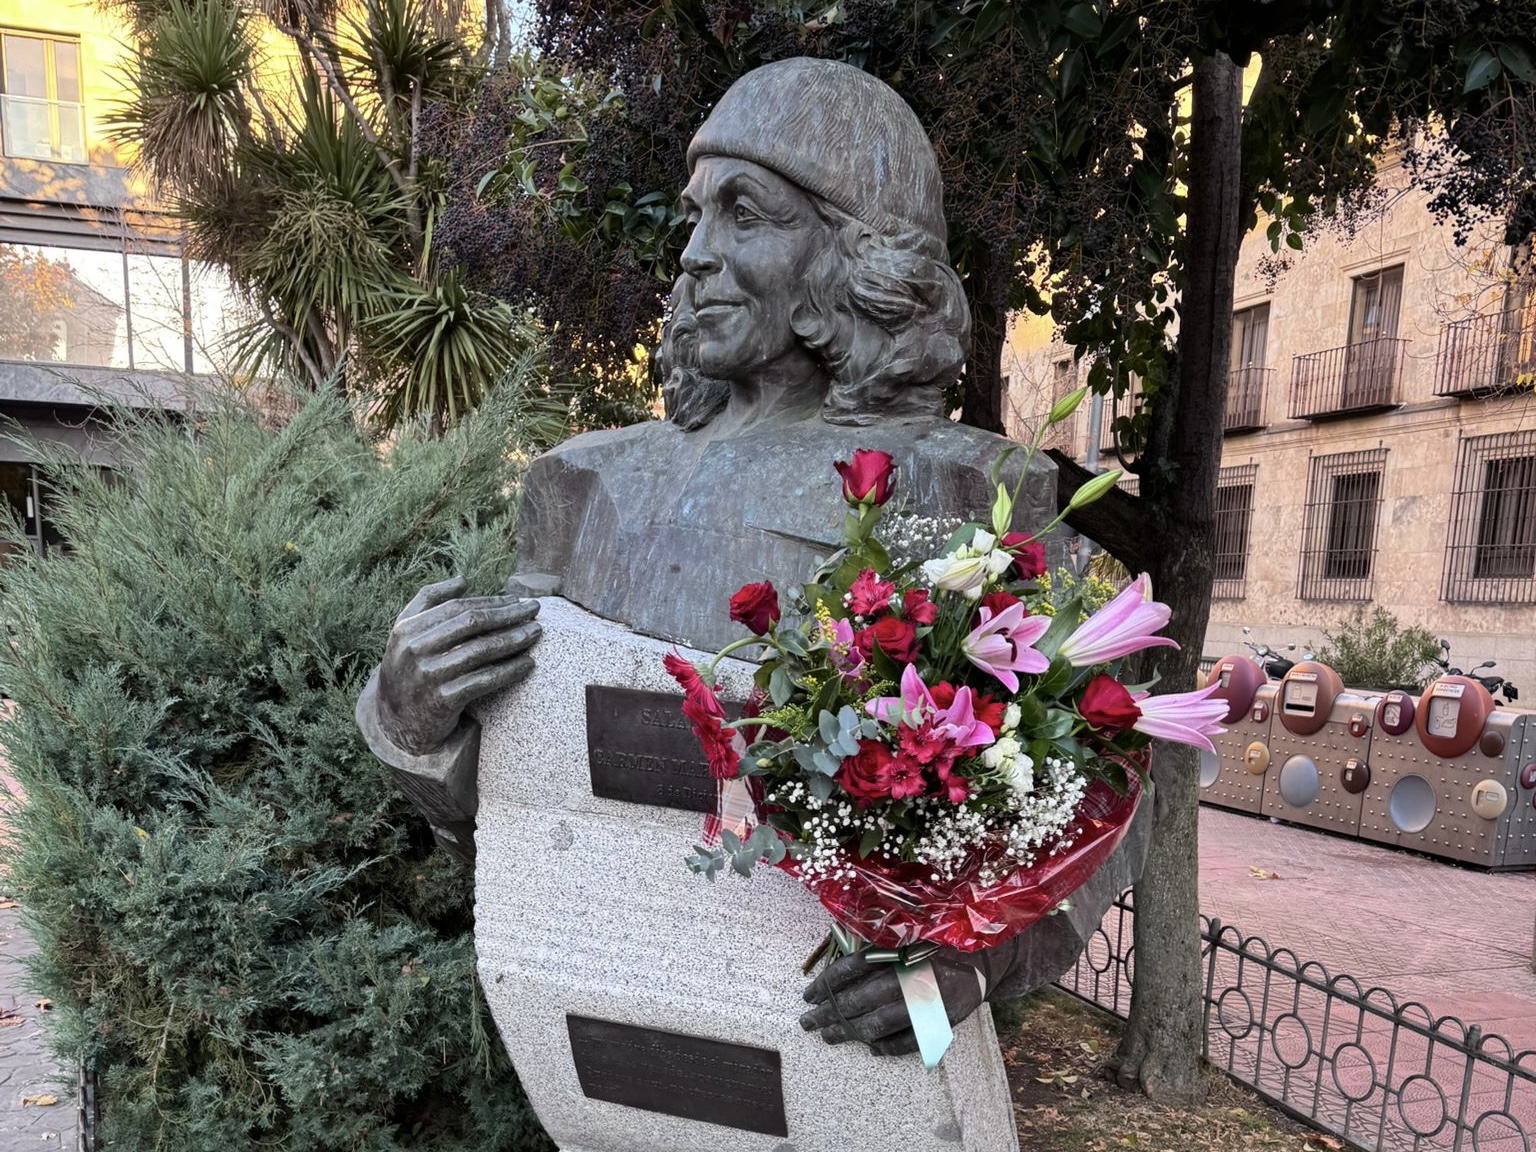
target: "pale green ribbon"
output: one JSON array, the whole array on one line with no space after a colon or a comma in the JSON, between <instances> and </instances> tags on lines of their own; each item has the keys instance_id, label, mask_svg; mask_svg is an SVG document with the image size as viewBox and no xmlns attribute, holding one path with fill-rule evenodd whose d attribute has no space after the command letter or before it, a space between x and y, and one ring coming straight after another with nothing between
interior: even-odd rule
<instances>
[{"instance_id":1,"label":"pale green ribbon","mask_svg":"<svg viewBox=\"0 0 1536 1152\"><path fill-rule=\"evenodd\" d=\"M870 948L859 938L840 925L834 923L831 933L839 951L846 956L862 951L867 963L894 963L899 984L925 1068L930 1071L937 1067L953 1040L953 1034L935 972L929 959L941 946L930 942L921 942L899 948Z\"/></svg>"}]
</instances>

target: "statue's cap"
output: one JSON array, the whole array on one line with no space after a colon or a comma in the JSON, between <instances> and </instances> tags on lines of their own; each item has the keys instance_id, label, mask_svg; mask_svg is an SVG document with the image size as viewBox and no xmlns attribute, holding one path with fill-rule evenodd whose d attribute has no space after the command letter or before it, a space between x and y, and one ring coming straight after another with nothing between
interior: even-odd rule
<instances>
[{"instance_id":1,"label":"statue's cap","mask_svg":"<svg viewBox=\"0 0 1536 1152\"><path fill-rule=\"evenodd\" d=\"M862 70L840 62L803 57L783 60L759 67L738 79L725 93L689 145L687 156L690 172L702 156L725 156L751 161L772 170L890 237L915 231L938 244L934 255L943 255L947 242L940 175L933 147L911 107L888 85Z\"/></svg>"}]
</instances>

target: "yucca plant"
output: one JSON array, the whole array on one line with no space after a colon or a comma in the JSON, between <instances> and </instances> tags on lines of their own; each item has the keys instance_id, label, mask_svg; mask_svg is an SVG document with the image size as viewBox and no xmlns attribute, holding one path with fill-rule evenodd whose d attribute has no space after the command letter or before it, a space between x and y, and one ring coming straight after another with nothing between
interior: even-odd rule
<instances>
[{"instance_id":1,"label":"yucca plant","mask_svg":"<svg viewBox=\"0 0 1536 1152\"><path fill-rule=\"evenodd\" d=\"M455 270L432 249L431 227L444 199L439 172L418 148L422 119L433 107L450 115L468 104L478 72L461 10L453 0L284 0L102 0L126 10L142 42L131 99L118 110L113 129L185 221L190 256L221 266L250 305L254 320L234 333L234 363L252 377L288 370L316 386L333 379L373 402L356 407L390 426L421 414L439 429L478 403L527 340L506 304L463 288ZM254 47L276 37L290 49L263 63Z\"/></svg>"}]
</instances>

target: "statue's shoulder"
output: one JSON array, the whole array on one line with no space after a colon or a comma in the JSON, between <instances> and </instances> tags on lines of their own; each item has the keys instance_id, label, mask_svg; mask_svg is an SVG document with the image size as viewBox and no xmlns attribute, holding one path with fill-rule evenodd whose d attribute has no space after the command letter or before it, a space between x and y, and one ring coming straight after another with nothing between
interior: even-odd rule
<instances>
[{"instance_id":1,"label":"statue's shoulder","mask_svg":"<svg viewBox=\"0 0 1536 1152\"><path fill-rule=\"evenodd\" d=\"M535 462L535 466L556 466L563 469L602 470L625 458L645 455L666 456L675 450L685 433L670 421L654 420L617 428L585 432L569 438L547 451Z\"/></svg>"}]
</instances>

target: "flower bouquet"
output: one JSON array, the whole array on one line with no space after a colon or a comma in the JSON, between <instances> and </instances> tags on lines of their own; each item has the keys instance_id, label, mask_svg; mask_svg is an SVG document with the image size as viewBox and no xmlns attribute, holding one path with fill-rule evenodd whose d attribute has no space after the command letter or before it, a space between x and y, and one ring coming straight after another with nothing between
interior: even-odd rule
<instances>
[{"instance_id":1,"label":"flower bouquet","mask_svg":"<svg viewBox=\"0 0 1536 1152\"><path fill-rule=\"evenodd\" d=\"M896 489L895 462L884 452L860 450L836 466L846 507L843 547L787 596L788 618L771 581L746 585L731 598L730 616L748 632L701 670L673 654L664 663L686 694L683 707L719 784L720 804L688 866L711 879L725 867L747 876L762 861L790 872L815 895L833 919L832 953L869 948L912 969L940 945L968 952L1002 943L1060 907L1118 845L1137 805L1151 736L1207 748L1227 705L1208 690L1154 696L1120 682L1120 660L1135 651L1174 642L1157 634L1171 610L1150 598L1149 578L1140 576L1092 614L1077 599L1053 607L1037 580L1046 568L1041 540L1009 531L1017 492L998 482L988 523L947 524L901 515L883 532L881 518ZM713 670L722 656L758 644L763 654L742 718L728 722L713 687ZM1084 484L1062 515L1095 499L1116 481L1113 472Z\"/></svg>"}]
</instances>

